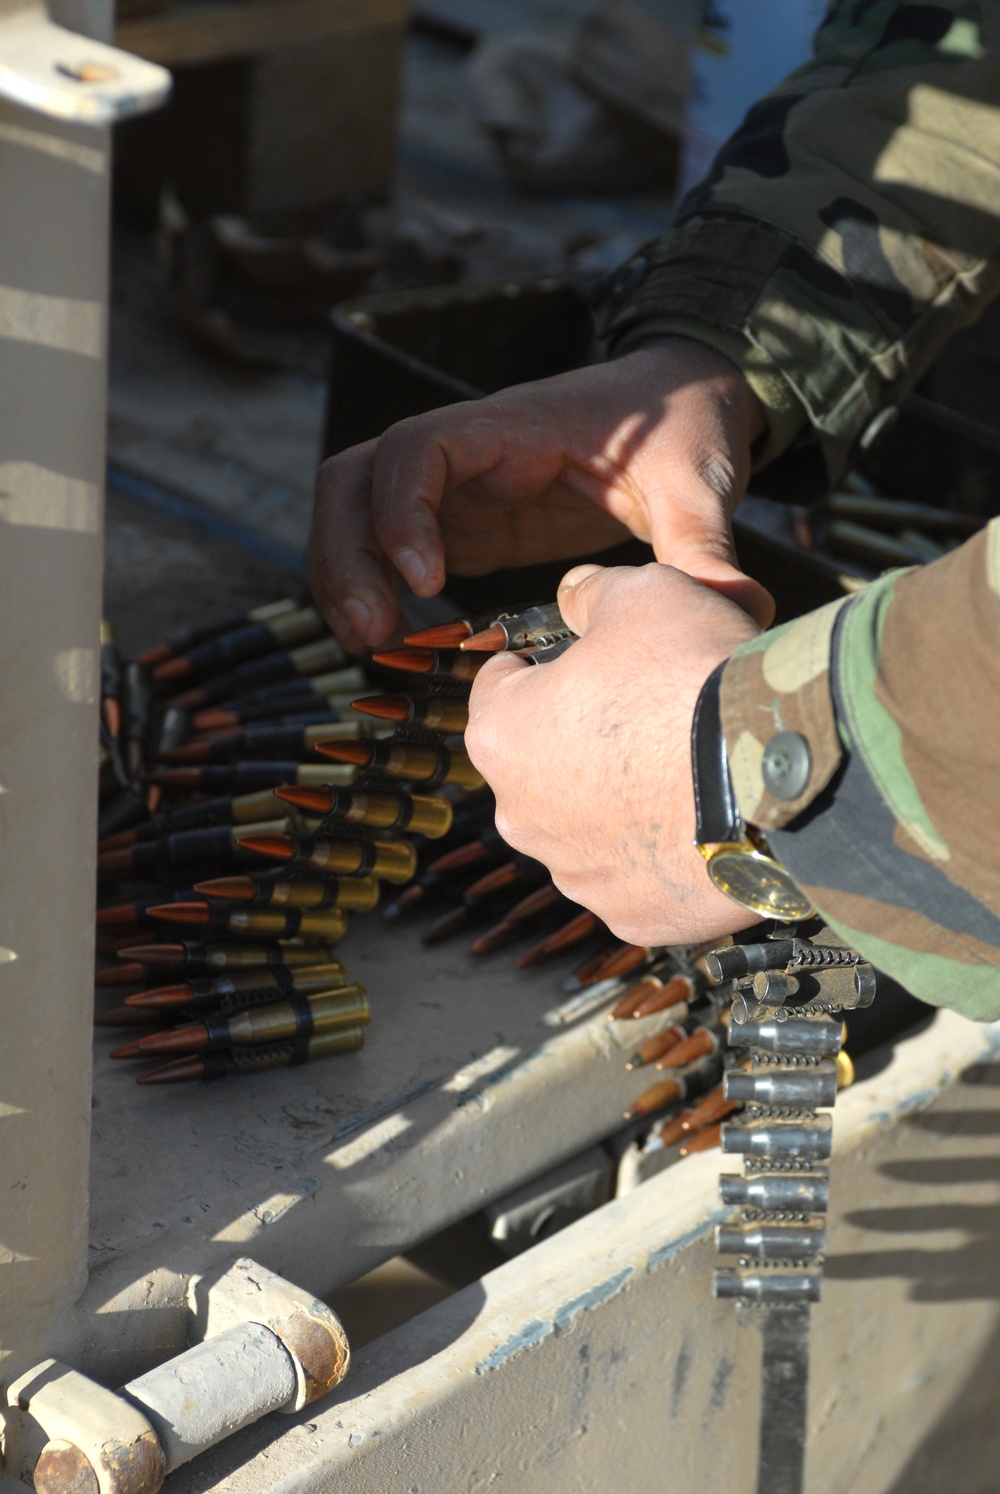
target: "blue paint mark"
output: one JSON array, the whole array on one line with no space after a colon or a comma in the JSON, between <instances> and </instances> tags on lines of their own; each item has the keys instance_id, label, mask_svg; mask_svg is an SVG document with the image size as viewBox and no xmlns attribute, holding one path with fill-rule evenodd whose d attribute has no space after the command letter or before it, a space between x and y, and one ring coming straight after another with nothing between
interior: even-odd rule
<instances>
[{"instance_id":1,"label":"blue paint mark","mask_svg":"<svg viewBox=\"0 0 1000 1494\"><path fill-rule=\"evenodd\" d=\"M554 1331L554 1324L550 1321L532 1320L519 1330L504 1344L493 1350L490 1355L476 1366L475 1374L482 1374L496 1369L512 1357L542 1341Z\"/></svg>"},{"instance_id":2,"label":"blue paint mark","mask_svg":"<svg viewBox=\"0 0 1000 1494\"><path fill-rule=\"evenodd\" d=\"M724 1408L728 1386L734 1367L733 1363L724 1357L720 1362L712 1379L709 1407L710 1411L720 1410Z\"/></svg>"},{"instance_id":3,"label":"blue paint mark","mask_svg":"<svg viewBox=\"0 0 1000 1494\"><path fill-rule=\"evenodd\" d=\"M199 527L216 538L234 544L256 558L277 567L303 580L307 579L303 553L207 507L188 497L119 468L110 466L107 470L108 487L146 504L167 515Z\"/></svg>"},{"instance_id":4,"label":"blue paint mark","mask_svg":"<svg viewBox=\"0 0 1000 1494\"><path fill-rule=\"evenodd\" d=\"M382 1118L436 1088L444 1081L442 1075L415 1082L402 1092L362 1113L354 1115L337 1123L333 1128L333 1137L339 1139Z\"/></svg>"},{"instance_id":5,"label":"blue paint mark","mask_svg":"<svg viewBox=\"0 0 1000 1494\"><path fill-rule=\"evenodd\" d=\"M691 1368L692 1356L686 1340L682 1345L674 1369L671 1399L671 1417L676 1419L687 1384Z\"/></svg>"},{"instance_id":6,"label":"blue paint mark","mask_svg":"<svg viewBox=\"0 0 1000 1494\"><path fill-rule=\"evenodd\" d=\"M701 1223L678 1237L653 1250L648 1257L647 1270L651 1272L671 1260L681 1251L691 1244L709 1234L717 1224L722 1223L732 1217L734 1210L726 1208L714 1211Z\"/></svg>"},{"instance_id":7,"label":"blue paint mark","mask_svg":"<svg viewBox=\"0 0 1000 1494\"><path fill-rule=\"evenodd\" d=\"M604 1282L566 1303L556 1311L554 1321L557 1331L564 1331L570 1328L580 1312L589 1310L606 1302L616 1295L635 1270L630 1266L625 1268Z\"/></svg>"},{"instance_id":8,"label":"blue paint mark","mask_svg":"<svg viewBox=\"0 0 1000 1494\"><path fill-rule=\"evenodd\" d=\"M538 1060L547 1057L543 1049L539 1049L526 1057L520 1053L483 1077L473 1088L460 1092L455 1101L455 1109L459 1110L471 1104L481 1104L488 1090L522 1072L527 1072Z\"/></svg>"},{"instance_id":9,"label":"blue paint mark","mask_svg":"<svg viewBox=\"0 0 1000 1494\"><path fill-rule=\"evenodd\" d=\"M890 1110L873 1111L869 1119L883 1129L887 1129L906 1115L922 1111L940 1097L941 1090L937 1087L922 1089L906 1097Z\"/></svg>"}]
</instances>

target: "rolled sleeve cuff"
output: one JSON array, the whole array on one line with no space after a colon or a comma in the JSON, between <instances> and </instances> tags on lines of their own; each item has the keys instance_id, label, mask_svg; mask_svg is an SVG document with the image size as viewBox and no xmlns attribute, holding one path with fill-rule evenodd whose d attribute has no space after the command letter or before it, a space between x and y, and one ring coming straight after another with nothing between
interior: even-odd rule
<instances>
[{"instance_id":1,"label":"rolled sleeve cuff","mask_svg":"<svg viewBox=\"0 0 1000 1494\"><path fill-rule=\"evenodd\" d=\"M723 672L720 690L720 710L734 789L745 821L769 833L795 820L829 784L842 761L843 753L832 697L830 675L831 640L838 615L853 599L846 596L805 617L759 635L736 650ZM768 743L780 732L795 732L805 739L809 756L809 774L803 789L792 799L780 798L765 785L764 759Z\"/></svg>"},{"instance_id":2,"label":"rolled sleeve cuff","mask_svg":"<svg viewBox=\"0 0 1000 1494\"><path fill-rule=\"evenodd\" d=\"M933 843L933 827L923 828L915 813L901 820L901 731L879 701L877 681L887 616L903 572L891 572L855 596L743 645L723 670L720 705L733 782L744 819L766 831L770 849L829 924L880 969L930 1004L947 1006L977 1021L1000 1018L1000 913L956 873L946 849ZM775 801L764 786L762 767L767 732L778 727L800 732L809 744L813 767L806 790L794 801Z\"/></svg>"},{"instance_id":3,"label":"rolled sleeve cuff","mask_svg":"<svg viewBox=\"0 0 1000 1494\"><path fill-rule=\"evenodd\" d=\"M615 355L621 355L652 340L665 337L680 337L704 343L728 359L744 376L763 408L767 422L767 432L753 445L753 467L755 471L765 467L787 450L807 424L806 414L788 382L767 355L742 334L723 331L692 319L678 318L654 318L635 327L616 344Z\"/></svg>"}]
</instances>

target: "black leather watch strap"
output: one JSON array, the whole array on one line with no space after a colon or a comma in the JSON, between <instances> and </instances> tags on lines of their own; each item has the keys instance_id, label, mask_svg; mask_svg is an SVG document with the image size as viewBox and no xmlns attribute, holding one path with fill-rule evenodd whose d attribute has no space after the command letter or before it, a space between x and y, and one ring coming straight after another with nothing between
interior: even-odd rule
<instances>
[{"instance_id":1,"label":"black leather watch strap","mask_svg":"<svg viewBox=\"0 0 1000 1494\"><path fill-rule=\"evenodd\" d=\"M699 845L740 841L744 829L730 774L725 740L722 729L719 694L722 674L726 661L722 662L710 675L701 690L692 720L692 765L696 814L696 840Z\"/></svg>"}]
</instances>

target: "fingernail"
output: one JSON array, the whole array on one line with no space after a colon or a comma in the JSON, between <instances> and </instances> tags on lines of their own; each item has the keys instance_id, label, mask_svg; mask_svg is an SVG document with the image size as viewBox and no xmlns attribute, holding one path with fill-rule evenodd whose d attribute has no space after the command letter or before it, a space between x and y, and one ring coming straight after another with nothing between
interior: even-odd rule
<instances>
[{"instance_id":1,"label":"fingernail","mask_svg":"<svg viewBox=\"0 0 1000 1494\"><path fill-rule=\"evenodd\" d=\"M409 547L403 547L395 554L395 564L401 572L410 586L415 589L425 581L427 576L427 568L421 556L413 549Z\"/></svg>"},{"instance_id":2,"label":"fingernail","mask_svg":"<svg viewBox=\"0 0 1000 1494\"><path fill-rule=\"evenodd\" d=\"M349 597L341 603L340 610L355 630L363 636L367 633L372 621L372 612L366 604L356 597Z\"/></svg>"},{"instance_id":3,"label":"fingernail","mask_svg":"<svg viewBox=\"0 0 1000 1494\"><path fill-rule=\"evenodd\" d=\"M602 566L592 563L586 563L577 566L565 573L560 582L560 589L571 590L588 578L604 569Z\"/></svg>"}]
</instances>

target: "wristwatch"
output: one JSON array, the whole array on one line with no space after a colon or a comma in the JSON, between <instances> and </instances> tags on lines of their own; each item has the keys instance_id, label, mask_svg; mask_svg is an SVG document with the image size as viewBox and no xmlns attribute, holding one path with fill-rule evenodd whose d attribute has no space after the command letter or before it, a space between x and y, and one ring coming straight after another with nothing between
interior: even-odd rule
<instances>
[{"instance_id":1,"label":"wristwatch","mask_svg":"<svg viewBox=\"0 0 1000 1494\"><path fill-rule=\"evenodd\" d=\"M719 890L738 903L762 916L788 922L811 916L815 909L770 851L761 830L744 824L732 783L724 734L722 730L719 696L724 660L707 679L698 698L692 725L692 763L696 817L695 844L706 860L709 875Z\"/></svg>"}]
</instances>

